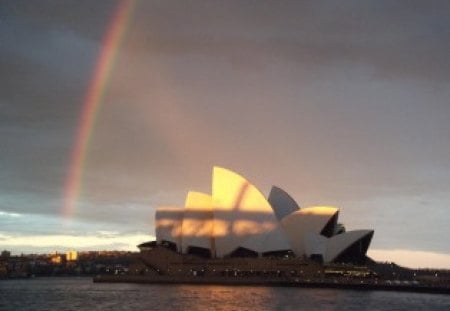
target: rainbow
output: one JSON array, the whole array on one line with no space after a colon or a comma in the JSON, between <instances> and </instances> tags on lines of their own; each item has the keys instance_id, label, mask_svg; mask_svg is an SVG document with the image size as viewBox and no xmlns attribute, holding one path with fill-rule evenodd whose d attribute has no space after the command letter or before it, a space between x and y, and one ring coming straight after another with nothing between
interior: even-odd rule
<instances>
[{"instance_id":1,"label":"rainbow","mask_svg":"<svg viewBox=\"0 0 450 311\"><path fill-rule=\"evenodd\" d=\"M86 160L90 142L92 138L95 126L96 119L101 107L120 47L127 29L127 26L135 6L136 0L119 0L117 7L114 12L108 25L107 30L103 38L101 47L97 61L85 96L83 101L81 113L79 119L79 124L76 133L75 143L71 155L69 168L64 187L64 193L63 214L67 219L74 213L82 187L83 170Z\"/></svg>"}]
</instances>

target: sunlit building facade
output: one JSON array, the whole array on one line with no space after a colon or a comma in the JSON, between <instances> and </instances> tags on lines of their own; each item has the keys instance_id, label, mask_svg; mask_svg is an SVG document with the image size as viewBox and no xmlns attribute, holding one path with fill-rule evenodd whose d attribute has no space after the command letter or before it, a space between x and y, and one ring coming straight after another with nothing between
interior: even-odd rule
<instances>
[{"instance_id":1,"label":"sunlit building facade","mask_svg":"<svg viewBox=\"0 0 450 311\"><path fill-rule=\"evenodd\" d=\"M68 262L77 261L78 259L78 252L74 250L69 250L71 251L66 252L66 261Z\"/></svg>"},{"instance_id":2,"label":"sunlit building facade","mask_svg":"<svg viewBox=\"0 0 450 311\"><path fill-rule=\"evenodd\" d=\"M345 227L338 223L339 209L335 207L321 206L301 208L293 198L282 189L274 186L267 198L248 180L236 173L221 167L214 167L212 179L212 195L198 192L188 192L184 207L161 207L156 210L155 218L156 230L156 244L169 248L177 253L205 258L263 258L270 257L311 259L322 263L343 262L364 262L374 231L368 230L345 231Z\"/></svg>"}]
</instances>

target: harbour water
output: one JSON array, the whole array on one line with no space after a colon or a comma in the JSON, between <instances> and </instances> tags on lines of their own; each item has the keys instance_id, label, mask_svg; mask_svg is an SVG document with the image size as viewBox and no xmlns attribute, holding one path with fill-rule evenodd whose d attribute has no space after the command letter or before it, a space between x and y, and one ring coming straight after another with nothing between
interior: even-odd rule
<instances>
[{"instance_id":1,"label":"harbour water","mask_svg":"<svg viewBox=\"0 0 450 311\"><path fill-rule=\"evenodd\" d=\"M0 280L0 310L74 310L78 311L93 310L185 310L193 311L200 310L228 311L234 310L375 310L450 310L450 295L375 291L362 291L327 289L292 288L236 286L170 285L107 283L93 283L90 277L72 278L44 278Z\"/></svg>"}]
</instances>

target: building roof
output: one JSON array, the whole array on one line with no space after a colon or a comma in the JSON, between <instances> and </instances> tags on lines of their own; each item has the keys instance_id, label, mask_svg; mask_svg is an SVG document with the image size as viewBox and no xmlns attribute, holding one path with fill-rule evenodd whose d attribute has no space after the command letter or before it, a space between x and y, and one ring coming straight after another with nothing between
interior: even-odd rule
<instances>
[{"instance_id":1,"label":"building roof","mask_svg":"<svg viewBox=\"0 0 450 311\"><path fill-rule=\"evenodd\" d=\"M354 256L360 258L364 257L373 235L373 230L359 230L347 232L338 229L339 208L329 206L317 206L300 208L293 198L280 188L273 186L268 199L248 180L235 172L219 167L214 167L212 179L212 195L191 191L187 195L184 207L161 207L156 210L156 232L157 242L162 244L169 242L168 246L183 253L197 254L201 256L225 257L232 255L243 256L247 255L251 256L274 252L292 251L297 257L320 255L325 262L350 259Z\"/></svg>"}]
</instances>

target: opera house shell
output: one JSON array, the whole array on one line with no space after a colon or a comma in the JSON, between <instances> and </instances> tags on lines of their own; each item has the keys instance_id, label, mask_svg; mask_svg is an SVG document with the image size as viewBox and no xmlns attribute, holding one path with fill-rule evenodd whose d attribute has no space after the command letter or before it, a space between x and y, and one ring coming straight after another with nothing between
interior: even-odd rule
<instances>
[{"instance_id":1,"label":"opera house shell","mask_svg":"<svg viewBox=\"0 0 450 311\"><path fill-rule=\"evenodd\" d=\"M184 207L174 207L170 206L157 208L155 215L156 233L156 244L171 249L179 254L193 255L204 258L237 258L247 257L258 258L263 257L311 259L323 263L363 263L374 232L370 230L345 231L345 227L338 223L339 209L335 207L319 206L301 208L291 196L281 189L273 186L267 199L249 180L236 173L221 167L214 167L212 178L212 193L188 192Z\"/></svg>"}]
</instances>

